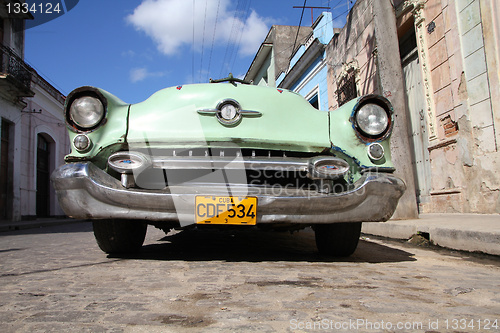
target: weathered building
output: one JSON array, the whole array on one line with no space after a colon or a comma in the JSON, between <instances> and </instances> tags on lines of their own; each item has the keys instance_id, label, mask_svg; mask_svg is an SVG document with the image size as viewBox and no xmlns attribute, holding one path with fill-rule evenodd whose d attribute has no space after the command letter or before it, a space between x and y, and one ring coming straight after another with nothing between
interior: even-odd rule
<instances>
[{"instance_id":1,"label":"weathered building","mask_svg":"<svg viewBox=\"0 0 500 333\"><path fill-rule=\"evenodd\" d=\"M64 163L64 156L70 152L70 145L63 114L63 109L65 98L62 94L34 71L31 87L35 94L32 98L25 99L27 106L21 111L21 130L22 134L21 153L21 166L20 171L21 175L20 192L21 218L27 218L57 216L65 216L58 203L55 192L50 182L50 175L55 168Z\"/></svg>"},{"instance_id":2,"label":"weathered building","mask_svg":"<svg viewBox=\"0 0 500 333\"><path fill-rule=\"evenodd\" d=\"M261 45L244 78L247 81L251 81L255 84L276 87L276 77L282 72L286 71L289 66L290 59L293 53L295 46L301 45L307 40L313 29L310 27L304 27L273 25L267 35L264 41Z\"/></svg>"},{"instance_id":3,"label":"weathered building","mask_svg":"<svg viewBox=\"0 0 500 333\"><path fill-rule=\"evenodd\" d=\"M305 97L313 106L320 110L329 110L327 75L328 71L326 59L326 47L335 35L340 29L333 29L332 15L328 11L321 14L313 24L311 32L303 44L298 45L293 54L285 71L280 72L276 80L277 87L288 89L298 93Z\"/></svg>"},{"instance_id":4,"label":"weathered building","mask_svg":"<svg viewBox=\"0 0 500 333\"><path fill-rule=\"evenodd\" d=\"M393 61L389 66L403 68L403 83L400 88L404 93L407 120L416 198L421 212L459 212L500 213L500 183L498 142L500 125L498 72L499 38L498 5L496 1L482 0L395 0L391 13L396 18L395 25L400 62ZM385 32L377 31L375 10L382 2L370 0L358 0L349 14L346 25L327 51L329 56L331 109L337 108L344 90L356 95L371 93L381 93L393 101L396 92L384 85L382 71L388 58L381 55L380 49L392 41ZM393 135L396 146L401 143L401 137Z\"/></svg>"},{"instance_id":5,"label":"weathered building","mask_svg":"<svg viewBox=\"0 0 500 333\"><path fill-rule=\"evenodd\" d=\"M2 0L0 4L0 76L0 115L1 123L0 130L1 142L0 161L0 220L17 220L28 218L63 215L50 184L50 175L54 168L63 162L64 155L69 151L69 141L66 133L63 112L64 96L36 73L24 60L24 20L32 18L31 14L16 14L5 11L7 0Z\"/></svg>"},{"instance_id":6,"label":"weathered building","mask_svg":"<svg viewBox=\"0 0 500 333\"><path fill-rule=\"evenodd\" d=\"M407 182L408 190L400 202L395 218L407 218L416 217L417 207L419 212L452 212L500 213L500 154L498 148L500 132L500 88L499 84L500 62L499 38L500 34L500 4L494 0L357 0L347 17L347 24L341 29L332 31L333 36L324 50L324 61L327 72L328 109L332 112L347 101L361 95L375 93L387 97L395 106L396 124L392 138L392 155L398 171ZM301 78L313 75L316 67L305 61L307 53L313 54L306 36L297 52L300 56L291 59L287 66L281 66L282 75L277 69L267 75L275 73L275 80L281 87L297 89L297 76L292 69L302 61ZM254 61L252 70L268 70L269 66L256 66ZM309 61L317 58L308 56ZM263 44L258 55L262 54Z\"/></svg>"}]
</instances>

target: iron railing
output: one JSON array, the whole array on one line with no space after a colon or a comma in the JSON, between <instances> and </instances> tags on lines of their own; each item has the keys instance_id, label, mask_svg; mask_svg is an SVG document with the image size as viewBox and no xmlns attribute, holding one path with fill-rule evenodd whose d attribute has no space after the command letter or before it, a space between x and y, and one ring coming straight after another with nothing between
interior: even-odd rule
<instances>
[{"instance_id":1,"label":"iron railing","mask_svg":"<svg viewBox=\"0 0 500 333\"><path fill-rule=\"evenodd\" d=\"M4 45L0 44L0 52L1 60L0 67L0 72L12 76L22 88L28 91L31 90L31 84L33 69L29 65L24 62L22 58L17 55L13 50L8 47Z\"/></svg>"}]
</instances>

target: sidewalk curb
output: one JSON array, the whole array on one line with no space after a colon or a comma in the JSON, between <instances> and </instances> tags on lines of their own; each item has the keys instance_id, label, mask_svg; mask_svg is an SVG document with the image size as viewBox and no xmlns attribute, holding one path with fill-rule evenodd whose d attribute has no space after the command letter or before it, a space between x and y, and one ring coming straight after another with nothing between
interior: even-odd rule
<instances>
[{"instance_id":1,"label":"sidewalk curb","mask_svg":"<svg viewBox=\"0 0 500 333\"><path fill-rule=\"evenodd\" d=\"M393 220L383 223L363 223L362 233L384 237L398 239L409 239L416 234L425 234L432 243L439 246L456 250L472 252L480 252L493 255L500 255L500 215L448 214L424 214L420 219L412 220Z\"/></svg>"},{"instance_id":2,"label":"sidewalk curb","mask_svg":"<svg viewBox=\"0 0 500 333\"><path fill-rule=\"evenodd\" d=\"M69 224L78 223L88 222L88 220L84 220L67 218L65 219L43 220L20 221L16 222L8 222L4 224L0 224L0 233L5 232L30 229L34 229L38 228L56 226Z\"/></svg>"}]
</instances>

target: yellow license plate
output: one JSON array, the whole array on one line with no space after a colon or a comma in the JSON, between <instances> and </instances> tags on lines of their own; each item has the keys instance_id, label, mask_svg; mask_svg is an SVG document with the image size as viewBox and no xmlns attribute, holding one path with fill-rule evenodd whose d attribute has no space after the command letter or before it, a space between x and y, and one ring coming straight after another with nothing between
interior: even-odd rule
<instances>
[{"instance_id":1,"label":"yellow license plate","mask_svg":"<svg viewBox=\"0 0 500 333\"><path fill-rule=\"evenodd\" d=\"M219 225L223 224L232 225L256 225L257 209L257 197L241 197L219 196L196 196L195 205L196 224L215 224Z\"/></svg>"}]
</instances>

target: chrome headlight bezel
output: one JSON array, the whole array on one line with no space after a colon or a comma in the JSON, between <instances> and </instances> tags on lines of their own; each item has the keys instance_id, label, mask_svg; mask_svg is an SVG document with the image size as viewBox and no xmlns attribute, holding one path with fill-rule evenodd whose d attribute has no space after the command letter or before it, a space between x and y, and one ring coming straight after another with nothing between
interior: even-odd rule
<instances>
[{"instance_id":1,"label":"chrome headlight bezel","mask_svg":"<svg viewBox=\"0 0 500 333\"><path fill-rule=\"evenodd\" d=\"M79 153L86 152L91 147L92 143L92 142L88 136L84 134L77 134L73 139L72 144L73 142L73 146ZM80 145L83 143L83 146Z\"/></svg>"},{"instance_id":2,"label":"chrome headlight bezel","mask_svg":"<svg viewBox=\"0 0 500 333\"><path fill-rule=\"evenodd\" d=\"M389 137L392 131L394 122L393 109L391 103L384 97L376 95L369 95L361 97L355 106L351 117L351 121L358 137L365 142L381 141ZM377 122L382 122L384 126L380 127L380 124L374 124L373 128L369 128L370 125L365 124L370 118ZM374 106L369 110L367 110L370 106Z\"/></svg>"},{"instance_id":3,"label":"chrome headlight bezel","mask_svg":"<svg viewBox=\"0 0 500 333\"><path fill-rule=\"evenodd\" d=\"M86 133L94 131L105 123L107 112L107 100L97 88L91 87L81 87L71 92L66 99L65 108L65 117L68 127L73 131L79 133ZM85 101L85 99L89 99L86 101L95 104L93 106L99 109L91 112L95 115L96 119L87 124L77 118L81 117L81 115L74 115L79 110L75 110L76 103ZM101 104L99 106L96 102Z\"/></svg>"}]
</instances>

